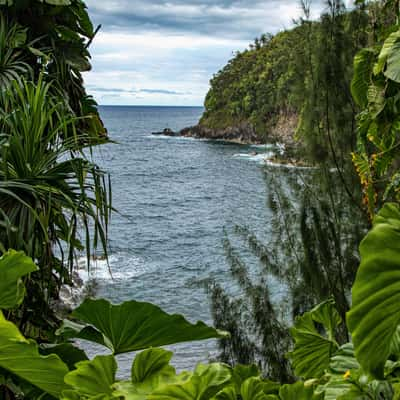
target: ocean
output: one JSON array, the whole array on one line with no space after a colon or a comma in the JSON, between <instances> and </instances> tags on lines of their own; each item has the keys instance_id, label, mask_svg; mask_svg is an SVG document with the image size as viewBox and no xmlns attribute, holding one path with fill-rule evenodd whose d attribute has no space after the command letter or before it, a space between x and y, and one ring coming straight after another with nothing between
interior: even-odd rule
<instances>
[{"instance_id":1,"label":"ocean","mask_svg":"<svg viewBox=\"0 0 400 400\"><path fill-rule=\"evenodd\" d=\"M214 279L228 289L235 286L229 273L229 267L224 254L223 244L224 232L231 233L235 225L249 226L260 238L268 239L271 229L269 225L271 213L266 205L268 190L265 177L268 172L262 162L266 155L271 153L271 147L241 145L223 142L174 137L154 136L150 132L160 131L167 127L175 130L196 124L204 109L193 107L136 107L102 106L99 111L114 143L105 145L95 153L95 159L112 177L113 206L117 209L112 218L109 234L111 278L104 261L95 262L89 277L94 283L95 295L119 303L128 300L149 301L172 313L180 313L193 322L201 320L212 325L209 296L199 283L205 279ZM191 369L199 362L207 362L218 354L216 340L172 345L175 352L173 363L178 370ZM129 375L133 354L119 355L119 376L124 377ZM100 348L87 344L82 344L91 355L103 352ZM245 253L249 265L258 262Z\"/></svg>"}]
</instances>

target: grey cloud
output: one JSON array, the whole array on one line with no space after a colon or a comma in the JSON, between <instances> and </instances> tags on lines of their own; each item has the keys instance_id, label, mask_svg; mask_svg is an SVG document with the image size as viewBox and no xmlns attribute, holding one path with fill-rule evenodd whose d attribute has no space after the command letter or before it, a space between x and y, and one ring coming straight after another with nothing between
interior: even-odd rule
<instances>
[{"instance_id":1,"label":"grey cloud","mask_svg":"<svg viewBox=\"0 0 400 400\"><path fill-rule=\"evenodd\" d=\"M131 32L139 32L153 30L162 30L174 33L182 33L189 32L204 35L217 35L221 37L240 38L250 40L264 32L274 32L288 26L291 22L291 16L284 13L285 7L299 7L299 0L256 0L252 1L236 0L172 0L168 1L158 0L151 1L141 0L116 0L109 2L94 0L87 0L89 11L95 23L103 24L105 30L127 30ZM322 0L314 0L314 7L320 10Z\"/></svg>"}]
</instances>

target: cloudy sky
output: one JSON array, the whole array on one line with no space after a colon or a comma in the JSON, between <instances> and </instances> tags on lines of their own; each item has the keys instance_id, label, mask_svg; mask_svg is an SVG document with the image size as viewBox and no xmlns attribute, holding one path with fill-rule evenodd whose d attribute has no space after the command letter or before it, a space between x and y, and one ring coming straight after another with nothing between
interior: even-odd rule
<instances>
[{"instance_id":1,"label":"cloudy sky","mask_svg":"<svg viewBox=\"0 0 400 400\"><path fill-rule=\"evenodd\" d=\"M96 25L102 24L102 28L91 47L93 71L85 74L86 88L102 104L137 105L182 105L193 106L202 105L209 86L209 81L213 74L223 67L232 56L233 52L247 47L250 41L266 32L274 33L292 26L292 20L298 18L301 13L298 0L90 0L86 0L91 18ZM313 15L318 15L323 8L321 0L313 0Z\"/></svg>"}]
</instances>

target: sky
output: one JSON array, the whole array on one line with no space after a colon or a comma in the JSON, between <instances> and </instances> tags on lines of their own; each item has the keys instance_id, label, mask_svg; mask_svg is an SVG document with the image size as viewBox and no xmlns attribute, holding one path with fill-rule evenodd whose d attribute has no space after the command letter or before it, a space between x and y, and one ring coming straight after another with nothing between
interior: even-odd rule
<instances>
[{"instance_id":1,"label":"sky","mask_svg":"<svg viewBox=\"0 0 400 400\"><path fill-rule=\"evenodd\" d=\"M100 105L153 105L202 106L209 87L209 81L233 56L234 52L245 49L253 39L264 33L273 33L292 27L293 19L297 19L301 14L299 0L89 0L85 0L94 25L103 25L90 48L92 56L92 70L84 75L88 92L94 96ZM320 14L323 9L323 0L315 0L311 3L314 17Z\"/></svg>"}]
</instances>

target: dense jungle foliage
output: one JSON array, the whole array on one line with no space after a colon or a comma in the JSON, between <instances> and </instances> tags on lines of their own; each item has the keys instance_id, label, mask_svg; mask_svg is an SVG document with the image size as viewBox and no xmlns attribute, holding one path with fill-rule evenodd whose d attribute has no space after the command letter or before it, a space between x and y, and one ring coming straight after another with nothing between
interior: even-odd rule
<instances>
[{"instance_id":1,"label":"dense jungle foliage","mask_svg":"<svg viewBox=\"0 0 400 400\"><path fill-rule=\"evenodd\" d=\"M400 398L400 184L399 178L400 108L400 5L398 0L359 2L353 14L368 20L368 41L355 57L351 88L358 114L352 153L337 153L338 146L349 132L331 124L337 113L345 112L348 103L325 108L326 114L317 108L315 115L324 117L312 132L338 139L328 143L329 158L337 167L333 172L323 163L313 172L332 179L327 204L314 197L311 208L301 207L300 219L286 219L288 213L279 213L274 225L283 231L278 240L294 244L290 250L275 253L261 247L250 231L238 227L238 234L245 238L268 267L268 272L283 277L293 272L290 290L307 301L293 304L299 314L290 328L281 324L268 298L267 276L255 285L247 280L246 268L236 268L235 272L255 304L256 319L275 334L274 353L269 353L268 335L262 344L261 355L266 359L263 373L254 365L200 364L191 372L177 373L170 363L172 353L159 347L179 342L217 338L227 341L230 332L234 340L236 325L228 327L228 332L185 320L182 316L167 314L155 305L131 301L116 306L103 299L87 299L62 322L51 306L61 284L70 282L75 252L86 250L89 261L92 249L99 244L107 255L107 226L111 209L110 190L104 174L90 158L90 148L107 140L94 103L85 94L80 73L88 68L88 47L95 34L82 0L0 0L0 279L0 399L20 399L233 400L376 400ZM340 168L341 157L346 165L352 158L363 190L365 213L373 221L360 246L361 262L353 258L359 240L350 232L357 221L347 207L358 207L361 216L364 210L361 200L346 191L346 168ZM117 355L137 351L133 360L130 379L122 380L117 377ZM77 347L74 338L102 345L109 353L91 359ZM347 20L340 2L328 1L330 24ZM334 92L322 91L311 96L310 103L324 105ZM304 188L304 203L314 193L312 180L296 183ZM272 201L276 205L290 202L290 194L277 191ZM281 257L292 256L290 269L280 270ZM299 225L303 234L300 240L288 229ZM292 340L289 353L285 353L286 332L290 332ZM250 340L258 333L250 324L246 329ZM319 242L325 253L314 251L309 244ZM312 32L317 23L305 20L303 24ZM231 260L237 256L227 242L226 249ZM334 191L339 188L347 196L336 198ZM333 30L327 44L335 42ZM77 232L83 227L83 241Z\"/></svg>"},{"instance_id":2,"label":"dense jungle foliage","mask_svg":"<svg viewBox=\"0 0 400 400\"><path fill-rule=\"evenodd\" d=\"M357 123L368 111L355 115L367 104L364 91L369 87L368 67L362 64L364 54L376 53L395 25L396 3L358 2L356 9L347 12L341 2L329 1L319 21L309 22L310 3L302 2L304 15L294 30L279 34L274 38L279 43L284 43L280 35L298 35L292 46L302 40L301 46L292 54L289 46L277 67L282 71L297 60L300 54L308 54L301 65L303 71L310 74L306 80L297 79L286 91L288 96L282 96L283 101L289 101L296 87L302 87L296 99L303 109L293 110L284 117L290 119L290 113L300 114L298 118L297 139L303 148L302 154L312 161L315 168L307 170L265 168L265 177L268 195L267 206L273 217L265 223L272 233L273 240L264 243L248 226L239 226L225 236L224 245L230 272L240 288L234 292L218 282L209 282L215 325L233 333L231 339L220 341L221 359L233 365L237 363L257 363L269 376L279 380L295 379L295 374L285 356L293 344L290 328L295 318L325 298L328 292L334 298L339 314L343 320L350 307L350 292L360 260L358 253L355 249L367 230L373 215L371 209L379 209L384 201L396 199L395 188L397 176L389 174L398 168L395 138L383 139L379 149L365 144L366 133L361 134L362 125ZM338 327L337 340L343 344L350 338L344 324ZM362 42L371 47L360 50L355 59L355 75L349 57ZM262 39L244 53L253 52L254 57L267 49L262 50ZM259 267L246 264L242 255L251 252ZM385 183L376 174L380 165L388 170ZM239 78L227 84L224 94L238 84ZM358 172L365 171L360 183L352 162L351 152ZM268 82L272 94L276 93L277 81L272 80ZM230 67L229 63L212 81L222 78ZM284 295L275 294L277 282L284 288ZM275 116L281 119L278 100ZM370 133L376 127L370 121ZM368 147L370 161L365 151ZM308 41L312 37L312 47ZM388 119L394 121L393 114Z\"/></svg>"},{"instance_id":3,"label":"dense jungle foliage","mask_svg":"<svg viewBox=\"0 0 400 400\"><path fill-rule=\"evenodd\" d=\"M23 332L44 337L52 335L51 331L58 323L50 305L57 300L60 286L65 283L70 283L76 252L85 248L89 259L93 249L100 245L105 253L107 249L107 227L111 204L108 178L90 158L90 148L107 141L107 135L99 116L94 100L86 94L81 73L90 69L88 46L96 33L90 21L85 4L81 1L0 1L0 170L0 253L10 248L23 251L37 262L40 268L32 274L27 284L28 298L19 310L13 314L12 319L19 322ZM79 230L83 225L85 234L80 235Z\"/></svg>"}]
</instances>

